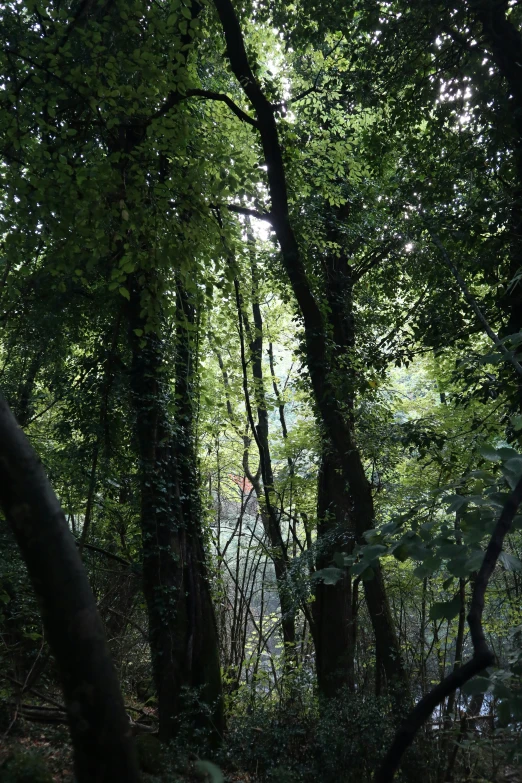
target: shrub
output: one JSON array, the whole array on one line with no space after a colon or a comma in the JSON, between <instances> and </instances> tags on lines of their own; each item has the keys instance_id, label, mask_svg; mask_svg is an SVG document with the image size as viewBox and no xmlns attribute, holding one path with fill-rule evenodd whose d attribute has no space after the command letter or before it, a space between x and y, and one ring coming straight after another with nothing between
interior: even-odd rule
<instances>
[{"instance_id":1,"label":"shrub","mask_svg":"<svg viewBox=\"0 0 522 783\"><path fill-rule=\"evenodd\" d=\"M0 779L1 783L53 783L53 778L51 773L48 769L44 760L38 753L21 750L15 750L7 758L0 769Z\"/></svg>"}]
</instances>

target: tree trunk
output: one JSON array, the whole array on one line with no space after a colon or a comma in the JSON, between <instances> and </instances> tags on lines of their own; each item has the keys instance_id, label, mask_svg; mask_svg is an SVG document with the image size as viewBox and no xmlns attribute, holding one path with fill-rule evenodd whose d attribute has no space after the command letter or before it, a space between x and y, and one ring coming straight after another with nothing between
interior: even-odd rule
<instances>
[{"instance_id":1,"label":"tree trunk","mask_svg":"<svg viewBox=\"0 0 522 783\"><path fill-rule=\"evenodd\" d=\"M175 423L176 430L173 444L175 463L177 467L181 509L181 527L186 568L187 612L190 619L189 655L187 673L191 686L198 689L203 702L210 707L210 722L203 717L203 722L217 740L221 739L224 728L224 720L218 632L208 577L205 552L203 544L202 513L199 483L199 475L194 428L196 401L195 379L197 358L193 335L197 326L195 307L180 275L177 279L177 336L175 374L176 394Z\"/></svg>"},{"instance_id":2,"label":"tree trunk","mask_svg":"<svg viewBox=\"0 0 522 783\"><path fill-rule=\"evenodd\" d=\"M139 778L128 719L93 594L63 512L38 458L16 422L5 401L0 400L0 503L20 548L41 607L44 627L60 673L75 755L75 775L79 783L111 783L116 780L138 782Z\"/></svg>"},{"instance_id":3,"label":"tree trunk","mask_svg":"<svg viewBox=\"0 0 522 783\"><path fill-rule=\"evenodd\" d=\"M312 630L315 648L317 677L319 690L323 696L332 697L344 686L354 691L355 618L352 613L352 580L348 571L334 586L321 582L316 585L313 608L314 624ZM334 455L323 454L318 483L318 518L316 567L321 570L330 564L336 552L352 553L356 536L350 531L348 501L348 495L340 466Z\"/></svg>"},{"instance_id":4,"label":"tree trunk","mask_svg":"<svg viewBox=\"0 0 522 783\"><path fill-rule=\"evenodd\" d=\"M169 394L164 379L163 354L164 346L159 336L153 332L146 334L141 313L141 288L134 280L129 301L129 332L133 357L131 382L136 418L136 433L140 457L141 515L143 550L143 587L148 609L149 631L155 685L157 690L160 740L167 742L176 735L183 706L183 688L190 687L201 689L199 695L211 715L209 729L217 735L221 734L223 721L217 633L205 567L200 525L197 469L192 450L192 413L189 388L180 373L182 365L188 366L188 360L179 358L176 364L176 392L181 396L178 408L180 419L177 431L173 432L168 419L167 409ZM207 711L203 709L199 717L205 724ZM146 335L138 337L135 330Z\"/></svg>"},{"instance_id":5,"label":"tree trunk","mask_svg":"<svg viewBox=\"0 0 522 783\"><path fill-rule=\"evenodd\" d=\"M306 358L317 410L331 449L338 459L345 482L349 486L353 512L353 525L358 538L374 525L374 509L370 486L365 474L360 453L355 442L351 425L345 414L344 400L337 395L339 390L334 375L339 368L332 366L328 329L322 309L314 294L290 219L285 168L273 106L264 93L250 66L240 25L231 0L213 0L224 31L231 68L256 112L256 126L260 134L267 170L268 184L271 201L271 221L281 249L282 261L304 322ZM374 580L365 582L365 593L377 643L383 656L383 664L389 681L400 680L403 690L407 683L381 573L377 567Z\"/></svg>"}]
</instances>

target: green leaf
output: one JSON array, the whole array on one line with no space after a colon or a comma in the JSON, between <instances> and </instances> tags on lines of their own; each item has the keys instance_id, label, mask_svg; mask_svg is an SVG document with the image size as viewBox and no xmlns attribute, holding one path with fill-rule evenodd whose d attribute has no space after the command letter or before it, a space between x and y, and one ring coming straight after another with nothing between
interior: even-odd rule
<instances>
[{"instance_id":1,"label":"green leaf","mask_svg":"<svg viewBox=\"0 0 522 783\"><path fill-rule=\"evenodd\" d=\"M412 560L419 561L423 561L433 556L432 550L425 546L421 544L417 543L413 543L410 548L410 556Z\"/></svg>"},{"instance_id":2,"label":"green leaf","mask_svg":"<svg viewBox=\"0 0 522 783\"><path fill-rule=\"evenodd\" d=\"M490 679L482 676L477 676L465 683L461 690L464 694L472 696L486 693L488 691L492 684Z\"/></svg>"},{"instance_id":3,"label":"green leaf","mask_svg":"<svg viewBox=\"0 0 522 783\"><path fill-rule=\"evenodd\" d=\"M516 457L512 457L505 462L505 468L519 476L522 472L522 457L517 455Z\"/></svg>"},{"instance_id":4,"label":"green leaf","mask_svg":"<svg viewBox=\"0 0 522 783\"><path fill-rule=\"evenodd\" d=\"M518 414L511 417L511 423L513 427L516 432L520 431L522 428L522 414Z\"/></svg>"},{"instance_id":5,"label":"green leaf","mask_svg":"<svg viewBox=\"0 0 522 783\"><path fill-rule=\"evenodd\" d=\"M495 482L495 476L491 472L483 470L470 471L469 476L475 478L490 482Z\"/></svg>"},{"instance_id":6,"label":"green leaf","mask_svg":"<svg viewBox=\"0 0 522 783\"><path fill-rule=\"evenodd\" d=\"M351 573L354 577L361 576L363 573L369 566L367 561L362 560L351 567Z\"/></svg>"},{"instance_id":7,"label":"green leaf","mask_svg":"<svg viewBox=\"0 0 522 783\"><path fill-rule=\"evenodd\" d=\"M465 578L470 573L467 563L468 558L465 549L461 548L463 550L463 554L448 561L447 566L450 573L454 576L460 578Z\"/></svg>"},{"instance_id":8,"label":"green leaf","mask_svg":"<svg viewBox=\"0 0 522 783\"><path fill-rule=\"evenodd\" d=\"M502 458L498 451L492 447L488 445L484 445L479 448L479 452L483 458L489 461L496 462L500 462Z\"/></svg>"},{"instance_id":9,"label":"green leaf","mask_svg":"<svg viewBox=\"0 0 522 783\"><path fill-rule=\"evenodd\" d=\"M446 502L451 501L447 509L447 513L453 513L459 510L460 508L468 503L468 499L461 495L454 495L446 498Z\"/></svg>"},{"instance_id":10,"label":"green leaf","mask_svg":"<svg viewBox=\"0 0 522 783\"><path fill-rule=\"evenodd\" d=\"M409 558L410 554L410 547L407 543L401 542L390 549L390 551L398 561L405 562Z\"/></svg>"},{"instance_id":11,"label":"green leaf","mask_svg":"<svg viewBox=\"0 0 522 783\"><path fill-rule=\"evenodd\" d=\"M312 577L314 580L321 581L326 585L334 585L343 577L345 572L339 568L332 566L331 566L321 569L315 572Z\"/></svg>"},{"instance_id":12,"label":"green leaf","mask_svg":"<svg viewBox=\"0 0 522 783\"><path fill-rule=\"evenodd\" d=\"M448 543L440 546L437 550L437 554L444 559L449 559L456 558L462 555L462 548L459 544L455 543Z\"/></svg>"},{"instance_id":13,"label":"green leaf","mask_svg":"<svg viewBox=\"0 0 522 783\"><path fill-rule=\"evenodd\" d=\"M413 573L417 578L422 580L432 575L433 570L424 563L422 563L414 569Z\"/></svg>"},{"instance_id":14,"label":"green leaf","mask_svg":"<svg viewBox=\"0 0 522 783\"><path fill-rule=\"evenodd\" d=\"M500 447L497 451L503 462L514 458L518 458L522 459L521 455L514 449L509 447Z\"/></svg>"},{"instance_id":15,"label":"green leaf","mask_svg":"<svg viewBox=\"0 0 522 783\"><path fill-rule=\"evenodd\" d=\"M498 558L507 571L518 571L522 570L522 563L519 558L506 552L501 552Z\"/></svg>"},{"instance_id":16,"label":"green leaf","mask_svg":"<svg viewBox=\"0 0 522 783\"><path fill-rule=\"evenodd\" d=\"M484 557L484 553L481 549L472 553L470 557L466 561L465 565L468 573L471 573L479 570L482 564Z\"/></svg>"},{"instance_id":17,"label":"green leaf","mask_svg":"<svg viewBox=\"0 0 522 783\"><path fill-rule=\"evenodd\" d=\"M376 558L384 554L388 551L387 547L381 544L377 544L373 545L367 546L362 550L363 559L367 562Z\"/></svg>"},{"instance_id":18,"label":"green leaf","mask_svg":"<svg viewBox=\"0 0 522 783\"><path fill-rule=\"evenodd\" d=\"M460 596L457 595L451 600L447 602L436 602L430 607L429 618L432 620L451 620L458 615L461 605Z\"/></svg>"},{"instance_id":19,"label":"green leaf","mask_svg":"<svg viewBox=\"0 0 522 783\"><path fill-rule=\"evenodd\" d=\"M513 693L507 685L503 682L499 680L495 680L494 684L493 691L495 697L501 699L509 699L513 697Z\"/></svg>"},{"instance_id":20,"label":"green leaf","mask_svg":"<svg viewBox=\"0 0 522 783\"><path fill-rule=\"evenodd\" d=\"M119 292L126 300L130 300L130 294L127 288L123 287L119 287Z\"/></svg>"},{"instance_id":21,"label":"green leaf","mask_svg":"<svg viewBox=\"0 0 522 783\"><path fill-rule=\"evenodd\" d=\"M376 528L365 531L363 535L364 539L369 543L372 543L372 539L380 534L380 531Z\"/></svg>"},{"instance_id":22,"label":"green leaf","mask_svg":"<svg viewBox=\"0 0 522 783\"><path fill-rule=\"evenodd\" d=\"M211 783L224 783L224 777L222 772L219 767L211 762L204 760L197 760L194 765L196 770L201 776L210 778Z\"/></svg>"}]
</instances>

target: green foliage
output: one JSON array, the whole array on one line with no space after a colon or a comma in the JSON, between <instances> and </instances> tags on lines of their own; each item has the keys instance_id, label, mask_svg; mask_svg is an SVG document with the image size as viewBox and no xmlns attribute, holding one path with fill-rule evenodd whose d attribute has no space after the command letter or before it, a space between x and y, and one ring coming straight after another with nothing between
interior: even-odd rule
<instances>
[{"instance_id":1,"label":"green foliage","mask_svg":"<svg viewBox=\"0 0 522 783\"><path fill-rule=\"evenodd\" d=\"M376 764L383 755L393 736L394 729L388 700L369 695L359 696L345 692L331 700L321 703L309 700L293 706L258 706L252 714L231 722L223 763L249 772L264 781L284 782L291 780L310 782L320 779L328 783L340 780L348 783L371 780ZM410 764L410 773L413 779L427 761L427 749L421 741ZM412 767L418 765L416 774Z\"/></svg>"},{"instance_id":2,"label":"green foliage","mask_svg":"<svg viewBox=\"0 0 522 783\"><path fill-rule=\"evenodd\" d=\"M144 734L136 736L135 743L139 766L142 771L152 775L160 775L164 767L164 758L163 760L164 751L158 738L150 734Z\"/></svg>"},{"instance_id":3,"label":"green foliage","mask_svg":"<svg viewBox=\"0 0 522 783\"><path fill-rule=\"evenodd\" d=\"M52 783L53 777L41 755L34 752L23 750L17 750L12 752L4 762L0 768L0 778L3 783Z\"/></svg>"},{"instance_id":4,"label":"green foliage","mask_svg":"<svg viewBox=\"0 0 522 783\"><path fill-rule=\"evenodd\" d=\"M268 780L368 779L393 732L387 703L370 695L386 689L362 595L380 562L413 696L419 696L457 664L457 636L494 522L522 470L520 379L488 336L444 258L448 256L511 358L520 358L520 130L512 95L474 3L316 3L245 3L238 10L252 67L275 111L288 188L290 211L312 296L327 324L325 367L331 375L340 414L353 430L377 511L362 537L353 532L351 485L346 481L345 526L318 537L318 476L326 436L312 394L301 319L268 224L236 214L235 208L272 212L259 132L230 109L252 113L223 56L222 32L212 7L173 0L149 4L119 0L107 5L7 2L1 7L0 198L0 387L42 457L78 541L90 514L85 560L127 697L155 706L151 676L146 603L142 592L144 492L133 379L155 345L161 354L158 385L148 392L146 408L161 405L169 422L165 439L198 450L189 489L158 475L153 510L164 508L164 495L176 485L176 511L204 507L204 541L217 617L231 725L226 761ZM518 515L486 595L485 625L502 665L497 673L473 680L450 708L455 722L473 694L494 697L499 721L515 734L520 720L519 663L522 521ZM314 597L324 588L336 595L350 573L356 623L355 692L318 708L314 689ZM1 530L0 566L1 668L23 677L47 654L37 607L11 538ZM289 559L283 579L274 573L278 546L268 539L258 445L246 409L259 402L262 385L274 481L269 490ZM193 719L209 716L198 689L188 695L177 744L210 755L208 732ZM296 615L296 662L289 672L281 654L281 595ZM182 330L191 337L190 415L182 409L177 373ZM259 303L263 324L262 384L252 377L252 303ZM190 324L175 295L182 280L196 313ZM339 305L352 334L346 345L330 316ZM306 694L295 708L279 705L301 683ZM55 693L57 681L51 663L39 684ZM520 5L510 3L506 18L520 25ZM238 335L240 322L245 331L245 377ZM345 263L347 272L340 303L337 275ZM461 659L472 651L464 628ZM237 316L235 283L245 311ZM257 498L250 477L257 475L261 491ZM186 530L173 513L168 523ZM254 287L252 259L260 277Z\"/></svg>"}]
</instances>

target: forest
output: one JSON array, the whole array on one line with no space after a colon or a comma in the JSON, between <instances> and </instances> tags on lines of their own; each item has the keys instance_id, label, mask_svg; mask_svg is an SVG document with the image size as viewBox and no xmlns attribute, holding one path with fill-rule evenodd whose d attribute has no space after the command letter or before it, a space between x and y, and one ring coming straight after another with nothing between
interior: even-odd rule
<instances>
[{"instance_id":1,"label":"forest","mask_svg":"<svg viewBox=\"0 0 522 783\"><path fill-rule=\"evenodd\" d=\"M522 1L516 0L7 0L0 5L0 782L5 783L193 783L464 783L522 782Z\"/></svg>"}]
</instances>

